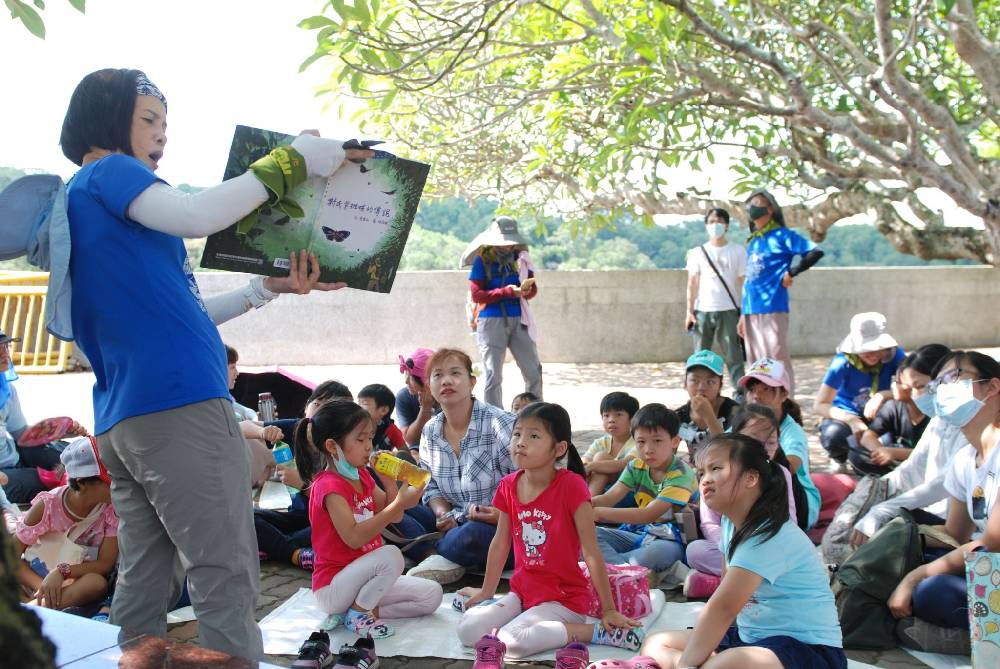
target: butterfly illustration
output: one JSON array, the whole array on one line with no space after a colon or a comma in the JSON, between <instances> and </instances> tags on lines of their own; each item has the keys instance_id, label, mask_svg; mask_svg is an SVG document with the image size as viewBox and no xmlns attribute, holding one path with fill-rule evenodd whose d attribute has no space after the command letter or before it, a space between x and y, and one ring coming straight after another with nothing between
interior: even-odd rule
<instances>
[{"instance_id":1,"label":"butterfly illustration","mask_svg":"<svg viewBox=\"0 0 1000 669\"><path fill-rule=\"evenodd\" d=\"M323 233L329 241L343 242L346 238L350 236L350 230L335 230L326 226L321 227Z\"/></svg>"}]
</instances>

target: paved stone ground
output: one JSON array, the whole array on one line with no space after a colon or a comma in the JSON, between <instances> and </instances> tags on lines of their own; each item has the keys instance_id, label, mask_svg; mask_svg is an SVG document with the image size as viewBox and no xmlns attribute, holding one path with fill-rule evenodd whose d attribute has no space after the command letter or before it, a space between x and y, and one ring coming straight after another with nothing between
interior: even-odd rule
<instances>
[{"instance_id":1,"label":"paved stone ground","mask_svg":"<svg viewBox=\"0 0 1000 669\"><path fill-rule=\"evenodd\" d=\"M676 407L687 399L682 387L683 363L656 364L545 364L544 371L546 399L562 404L569 410L576 430L574 440L582 447L599 433L600 424L598 408L601 397L611 390L626 390L643 402L657 401ZM92 419L89 390L93 382L91 373L51 376L24 376L19 382L19 395L29 420L51 415L55 406L61 414L72 415L85 424ZM829 362L829 357L796 358L797 398L805 410L807 432L810 436L810 457L812 469L822 471L830 464L816 437L817 418L811 413L812 400ZM302 587L310 587L309 574L294 567L267 562L261 565L261 595L255 616L259 620ZM296 373L315 382L330 378L340 379L356 390L368 383L381 382L395 388L401 385L398 367L390 365L307 367L289 368ZM926 666L901 650L881 652L849 651L850 658L881 667L899 669ZM411 669L454 669L471 667L471 661L395 657L383 659L382 666L387 668L404 667ZM176 640L197 641L197 621L173 626L168 635ZM509 363L505 368L504 397L509 399L519 391L519 374L515 366ZM272 655L268 660L281 666L290 666L294 658ZM471 577L454 586L452 590L465 585L478 585L479 577ZM667 593L669 601L685 601L677 593ZM997 355L998 349L983 351ZM303 630L304 639L310 631Z\"/></svg>"}]
</instances>

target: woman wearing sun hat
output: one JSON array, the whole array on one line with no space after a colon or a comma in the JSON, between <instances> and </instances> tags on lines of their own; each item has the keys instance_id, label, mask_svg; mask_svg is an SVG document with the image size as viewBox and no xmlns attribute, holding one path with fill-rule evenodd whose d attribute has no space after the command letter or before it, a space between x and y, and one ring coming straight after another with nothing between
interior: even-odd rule
<instances>
[{"instance_id":1,"label":"woman wearing sun hat","mask_svg":"<svg viewBox=\"0 0 1000 669\"><path fill-rule=\"evenodd\" d=\"M527 253L528 240L519 233L516 219L500 215L492 221L488 229L475 238L463 252L462 265L472 265L469 277L477 341L485 370L485 401L502 409L502 369L507 350L511 352L524 378L525 390L542 399L542 370L536 345L537 333L527 302L536 296L538 291L534 276L534 268Z\"/></svg>"},{"instance_id":2,"label":"woman wearing sun hat","mask_svg":"<svg viewBox=\"0 0 1000 669\"><path fill-rule=\"evenodd\" d=\"M831 458L842 466L846 463L852 437L858 441L883 402L891 397L891 384L898 367L905 357L905 353L888 331L886 316L876 312L858 313L852 317L849 333L840 344L816 396L813 409L824 419L820 424L820 442Z\"/></svg>"}]
</instances>

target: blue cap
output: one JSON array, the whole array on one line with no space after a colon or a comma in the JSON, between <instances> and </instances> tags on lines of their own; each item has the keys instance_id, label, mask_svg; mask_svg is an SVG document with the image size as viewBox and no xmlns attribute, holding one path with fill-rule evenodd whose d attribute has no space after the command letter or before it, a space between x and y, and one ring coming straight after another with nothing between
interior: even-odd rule
<instances>
[{"instance_id":1,"label":"blue cap","mask_svg":"<svg viewBox=\"0 0 1000 669\"><path fill-rule=\"evenodd\" d=\"M719 376L723 376L724 370L724 363L722 357L710 350L702 350L693 354L687 359L686 363L685 372L695 367L705 367L714 373Z\"/></svg>"}]
</instances>

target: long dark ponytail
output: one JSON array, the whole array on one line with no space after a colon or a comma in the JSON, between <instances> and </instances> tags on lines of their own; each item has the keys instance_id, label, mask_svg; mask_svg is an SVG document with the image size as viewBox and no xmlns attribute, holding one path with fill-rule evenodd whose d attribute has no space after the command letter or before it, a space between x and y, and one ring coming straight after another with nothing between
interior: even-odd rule
<instances>
[{"instance_id":1,"label":"long dark ponytail","mask_svg":"<svg viewBox=\"0 0 1000 669\"><path fill-rule=\"evenodd\" d=\"M518 422L527 418L534 418L542 422L556 442L563 441L567 442L568 446L566 453L559 459L566 458L566 469L586 479L586 472L581 458L572 441L572 430L569 414L563 407L557 404L544 402L534 402L522 408L517 415Z\"/></svg>"},{"instance_id":2,"label":"long dark ponytail","mask_svg":"<svg viewBox=\"0 0 1000 669\"><path fill-rule=\"evenodd\" d=\"M809 516L808 511L808 497L779 442L778 446L771 460L784 467L789 473L792 484L792 492L796 510L796 522L799 527L804 530L808 529ZM765 421L773 427L780 438L780 425L774 412L768 407L757 404L746 404L734 416L731 432L741 433L752 423L759 420Z\"/></svg>"},{"instance_id":3,"label":"long dark ponytail","mask_svg":"<svg viewBox=\"0 0 1000 669\"><path fill-rule=\"evenodd\" d=\"M701 450L706 454L713 448L726 448L729 453L729 461L737 465L737 474L753 471L758 472L761 495L750 510L742 526L733 533L728 549L728 560L732 560L735 550L743 542L759 536L762 543L773 538L790 518L788 507L788 494L785 479L778 464L767 457L763 443L746 435L734 433L722 433L711 438Z\"/></svg>"},{"instance_id":4,"label":"long dark ponytail","mask_svg":"<svg viewBox=\"0 0 1000 669\"><path fill-rule=\"evenodd\" d=\"M318 472L330 466L332 458L322 445L329 439L341 444L347 435L365 420L372 420L366 409L347 399L341 398L333 398L325 402L316 412L311 419L305 418L300 420L296 426L293 452L295 457L296 467L305 487L309 486Z\"/></svg>"}]
</instances>

